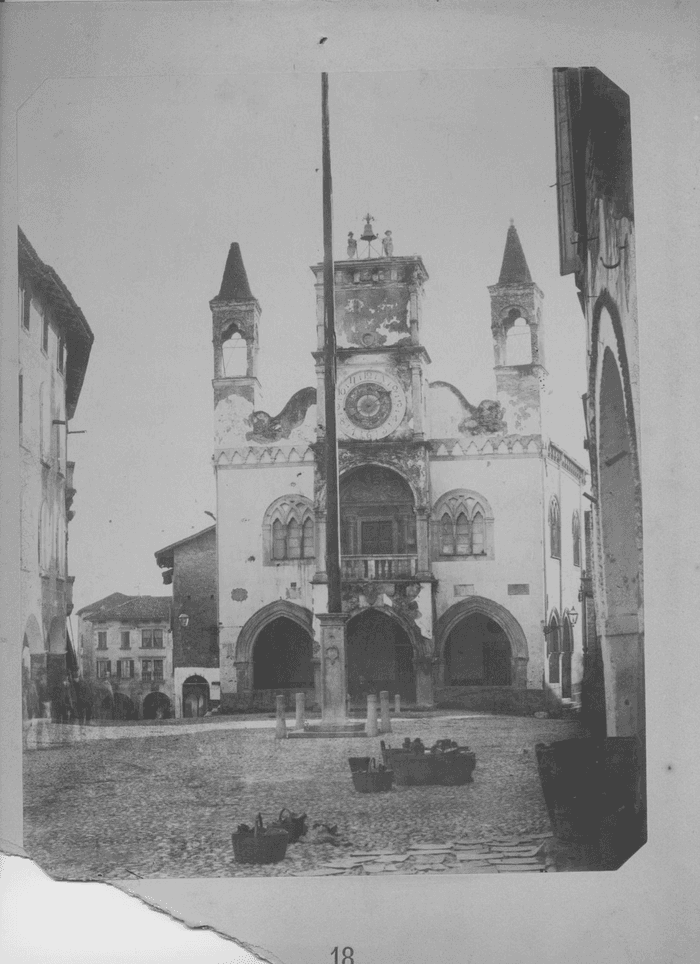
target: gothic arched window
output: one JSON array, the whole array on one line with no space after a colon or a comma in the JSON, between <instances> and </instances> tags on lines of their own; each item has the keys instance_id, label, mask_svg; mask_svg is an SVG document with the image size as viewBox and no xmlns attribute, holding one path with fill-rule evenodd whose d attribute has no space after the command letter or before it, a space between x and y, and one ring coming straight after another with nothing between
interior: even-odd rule
<instances>
[{"instance_id":1,"label":"gothic arched window","mask_svg":"<svg viewBox=\"0 0 700 964\"><path fill-rule=\"evenodd\" d=\"M302 558L308 559L315 557L314 532L314 523L312 517L307 517L303 524L302 533Z\"/></svg>"},{"instance_id":2,"label":"gothic arched window","mask_svg":"<svg viewBox=\"0 0 700 964\"><path fill-rule=\"evenodd\" d=\"M561 559L561 524L559 504L557 498L553 496L550 502L549 509L550 545L550 553L553 558Z\"/></svg>"},{"instance_id":3,"label":"gothic arched window","mask_svg":"<svg viewBox=\"0 0 700 964\"><path fill-rule=\"evenodd\" d=\"M315 558L314 541L314 524L313 507L311 501L303 496L287 495L275 500L267 510L263 522L263 532L264 564L269 565L300 561L310 561Z\"/></svg>"},{"instance_id":4,"label":"gothic arched window","mask_svg":"<svg viewBox=\"0 0 700 964\"><path fill-rule=\"evenodd\" d=\"M572 518L573 559L574 566L581 567L581 544L580 517L578 511L574 511Z\"/></svg>"},{"instance_id":5,"label":"gothic arched window","mask_svg":"<svg viewBox=\"0 0 700 964\"><path fill-rule=\"evenodd\" d=\"M439 498L434 507L432 515L433 547L433 557L437 560L469 557L476 558L493 558L493 514L487 501L478 493L466 489L450 491Z\"/></svg>"}]
</instances>

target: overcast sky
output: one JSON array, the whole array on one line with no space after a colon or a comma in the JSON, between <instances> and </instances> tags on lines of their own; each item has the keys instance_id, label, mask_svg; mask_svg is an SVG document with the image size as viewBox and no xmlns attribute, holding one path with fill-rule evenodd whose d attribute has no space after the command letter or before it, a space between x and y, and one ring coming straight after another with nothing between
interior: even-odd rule
<instances>
[{"instance_id":1,"label":"overcast sky","mask_svg":"<svg viewBox=\"0 0 700 964\"><path fill-rule=\"evenodd\" d=\"M294 73L135 80L70 80L46 82L18 113L20 224L41 258L56 269L82 309L96 337L73 428L87 433L69 437L69 458L75 461L76 515L70 527L69 566L75 577L76 609L112 592L166 594L153 552L211 523L204 510L216 512L212 467L212 360L210 299L217 294L230 242L239 241L253 292L262 305L259 372L267 411L275 415L295 390L314 383L315 296L310 265L322 259L320 75ZM495 396L488 285L497 283L509 219L514 218L533 278L544 292L546 356L555 403L548 433L582 462L581 392L585 391L585 329L572 278L559 277L553 115L550 70L512 70L335 74L330 77L335 257L344 257L347 231L359 234L367 210L375 217L375 231L393 230L395 255L421 253L428 272L422 336L433 362L428 378L452 381L473 403Z\"/></svg>"}]
</instances>

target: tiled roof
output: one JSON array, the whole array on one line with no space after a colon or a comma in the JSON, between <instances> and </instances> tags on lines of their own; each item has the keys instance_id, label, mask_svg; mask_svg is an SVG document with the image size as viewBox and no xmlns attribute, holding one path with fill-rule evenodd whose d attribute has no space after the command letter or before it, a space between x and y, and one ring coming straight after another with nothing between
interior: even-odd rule
<instances>
[{"instance_id":1,"label":"tiled roof","mask_svg":"<svg viewBox=\"0 0 700 964\"><path fill-rule=\"evenodd\" d=\"M171 596L124 596L123 594L115 593L101 601L80 610L79 614L92 622L121 621L169 621L171 612L172 600Z\"/></svg>"},{"instance_id":2,"label":"tiled roof","mask_svg":"<svg viewBox=\"0 0 700 964\"><path fill-rule=\"evenodd\" d=\"M79 610L77 614L80 616L93 611L100 611L114 608L115 606L127 601L132 597L118 592L115 592Z\"/></svg>"},{"instance_id":3,"label":"tiled roof","mask_svg":"<svg viewBox=\"0 0 700 964\"><path fill-rule=\"evenodd\" d=\"M501 269L498 284L508 284L533 283L519 237L515 227L512 222L508 230Z\"/></svg>"},{"instance_id":4,"label":"tiled roof","mask_svg":"<svg viewBox=\"0 0 700 964\"><path fill-rule=\"evenodd\" d=\"M255 300L250 288L239 244L235 242L231 244L222 280L220 292L213 301L224 302L253 301Z\"/></svg>"},{"instance_id":5,"label":"tiled roof","mask_svg":"<svg viewBox=\"0 0 700 964\"><path fill-rule=\"evenodd\" d=\"M172 556L172 550L176 548L191 542L199 538L204 535L215 531L216 525L214 524L181 539L155 552L156 559L159 565L161 565L160 558L166 555ZM171 565L172 563L166 563ZM164 562L163 565L167 564Z\"/></svg>"}]
</instances>

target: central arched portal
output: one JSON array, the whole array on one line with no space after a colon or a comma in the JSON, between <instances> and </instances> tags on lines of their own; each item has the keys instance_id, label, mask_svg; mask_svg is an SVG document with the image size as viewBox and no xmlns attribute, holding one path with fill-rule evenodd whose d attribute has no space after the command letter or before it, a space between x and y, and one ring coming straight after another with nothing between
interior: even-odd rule
<instances>
[{"instance_id":1,"label":"central arched portal","mask_svg":"<svg viewBox=\"0 0 700 964\"><path fill-rule=\"evenodd\" d=\"M476 612L462 618L448 635L445 646L445 681L447 685L458 686L511 686L511 668L512 658L510 642L505 632L500 625L483 613Z\"/></svg>"},{"instance_id":2,"label":"central arched portal","mask_svg":"<svg viewBox=\"0 0 700 964\"><path fill-rule=\"evenodd\" d=\"M314 678L312 659L313 649L311 636L309 632L292 619L280 616L264 626L257 636L253 648L253 688L257 690L296 689L314 687Z\"/></svg>"},{"instance_id":3,"label":"central arched portal","mask_svg":"<svg viewBox=\"0 0 700 964\"><path fill-rule=\"evenodd\" d=\"M416 684L412 645L407 633L397 621L384 613L373 609L368 609L349 620L347 631L347 678L349 695L354 698L386 690L392 695L399 694L404 702L414 703L416 699Z\"/></svg>"}]
</instances>

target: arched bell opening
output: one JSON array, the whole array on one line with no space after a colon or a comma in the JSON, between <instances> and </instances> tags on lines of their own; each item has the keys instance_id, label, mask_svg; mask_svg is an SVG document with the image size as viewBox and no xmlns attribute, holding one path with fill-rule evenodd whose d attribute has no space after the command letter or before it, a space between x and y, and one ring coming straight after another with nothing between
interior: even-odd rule
<instances>
[{"instance_id":1,"label":"arched bell opening","mask_svg":"<svg viewBox=\"0 0 700 964\"><path fill-rule=\"evenodd\" d=\"M312 639L310 633L292 619L282 616L273 620L263 627L255 639L252 656L253 662L253 690L299 689L313 687L314 681L312 658L313 652Z\"/></svg>"},{"instance_id":2,"label":"arched bell opening","mask_svg":"<svg viewBox=\"0 0 700 964\"><path fill-rule=\"evenodd\" d=\"M445 646L445 681L448 686L510 686L512 681L511 666L512 660L511 645L507 634L499 624L483 613L473 613L462 618L448 635Z\"/></svg>"},{"instance_id":3,"label":"arched bell opening","mask_svg":"<svg viewBox=\"0 0 700 964\"><path fill-rule=\"evenodd\" d=\"M221 346L223 373L223 377L244 377L248 375L248 345L238 330L233 328Z\"/></svg>"},{"instance_id":4,"label":"arched bell opening","mask_svg":"<svg viewBox=\"0 0 700 964\"><path fill-rule=\"evenodd\" d=\"M347 627L347 673L348 691L351 698L360 699L369 694L377 694L384 690L392 695L399 694L403 702L412 703L416 702L416 682L413 645L406 630L394 619L382 612L368 608L351 619Z\"/></svg>"}]
</instances>

